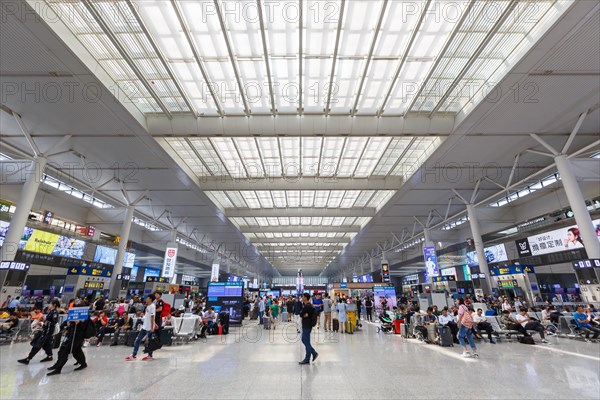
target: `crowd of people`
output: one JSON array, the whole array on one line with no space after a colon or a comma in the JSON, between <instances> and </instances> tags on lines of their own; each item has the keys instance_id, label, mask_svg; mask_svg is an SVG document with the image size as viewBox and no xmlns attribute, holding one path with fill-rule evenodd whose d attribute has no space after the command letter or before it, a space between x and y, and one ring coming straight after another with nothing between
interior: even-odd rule
<instances>
[{"instance_id":1,"label":"crowd of people","mask_svg":"<svg viewBox=\"0 0 600 400\"><path fill-rule=\"evenodd\" d=\"M155 347L147 345L155 341L162 329L173 325L173 319L189 313L198 317L202 326L199 337L217 333L220 316L202 297L187 297L181 307L174 309L162 300L162 293L158 291L143 298L138 296L110 301L101 296L91 301L85 298L73 299L63 306L56 300L43 299L25 300L18 297L6 301L0 311L0 334L9 333L17 327L20 319L30 319L31 352L18 363L28 364L42 349L46 356L40 362L54 362L48 375L60 374L70 354L76 359L77 371L87 368L85 356L81 349L86 344L101 346L106 336L111 334L110 347L119 345L123 336L133 338L133 351L125 359L129 361L136 360L142 341L146 340L144 361L152 360ZM421 311L416 300L401 296L396 299L397 307L390 306L385 298L378 300L379 312L385 315L389 311L395 319L408 324L417 315L419 323L414 329L426 339L428 335L427 325L432 324L450 329L453 342L462 346L464 357L478 357L475 339L483 340L484 335L491 344L496 344L494 327L486 320L486 315L498 315L503 328L529 337L534 331L540 336L542 343L548 343L546 336L555 334L561 316L571 311L567 306L557 307L548 302L545 307L531 309L541 312L541 321L531 317L526 303L517 297L512 301L491 296L478 298L476 302L486 304L486 312L480 307L474 308L475 301L458 298L454 306L440 308L433 306ZM282 322L295 322L307 352L302 365L315 360L318 355L310 343L310 331L314 328L330 332L351 333L347 331L362 326L361 321L373 322L375 303L373 296L348 296L341 294L331 298L327 293L314 295L290 296L262 296L246 297L244 304L244 316L274 328ZM600 317L593 305L577 307L573 316L575 323L588 341L600 338ZM87 321L59 323L59 315L74 307L88 307L91 315ZM57 360L52 356L53 348L59 348ZM349 326L348 315L356 317ZM56 341L63 335L62 344Z\"/></svg>"}]
</instances>

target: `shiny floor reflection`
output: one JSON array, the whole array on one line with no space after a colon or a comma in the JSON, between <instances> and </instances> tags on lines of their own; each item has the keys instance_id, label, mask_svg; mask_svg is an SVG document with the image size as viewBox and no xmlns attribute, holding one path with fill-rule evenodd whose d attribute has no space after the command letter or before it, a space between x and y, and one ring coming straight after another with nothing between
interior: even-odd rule
<instances>
[{"instance_id":1,"label":"shiny floor reflection","mask_svg":"<svg viewBox=\"0 0 600 400\"><path fill-rule=\"evenodd\" d=\"M467 398L528 399L600 399L600 345L564 339L551 338L551 345L532 346L505 342L495 345L479 342L480 360L459 358L459 347L449 348L423 344L394 335L377 334L374 325L365 324L364 329L352 335L324 335L323 330L315 331L313 341L320 356L315 364L303 367L296 364L303 357L303 347L293 326L279 325L276 330L266 331L248 323L243 329L233 329L231 335L160 349L152 362L125 362L124 358L132 349L127 347L84 347L89 369L74 373L72 358L59 376L46 377L48 365L38 362L43 357L39 355L27 366L17 364L16 360L25 356L29 350L27 342L0 347L0 399L238 399L463 399Z\"/></svg>"}]
</instances>

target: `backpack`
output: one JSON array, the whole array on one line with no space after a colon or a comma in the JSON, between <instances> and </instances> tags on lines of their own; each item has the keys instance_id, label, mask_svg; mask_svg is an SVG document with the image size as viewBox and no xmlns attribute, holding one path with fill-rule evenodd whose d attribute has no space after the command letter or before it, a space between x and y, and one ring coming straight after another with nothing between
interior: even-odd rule
<instances>
[{"instance_id":1,"label":"backpack","mask_svg":"<svg viewBox=\"0 0 600 400\"><path fill-rule=\"evenodd\" d=\"M313 308L312 308L310 317L311 319L311 326L314 327L317 325L317 311Z\"/></svg>"},{"instance_id":2,"label":"backpack","mask_svg":"<svg viewBox=\"0 0 600 400\"><path fill-rule=\"evenodd\" d=\"M529 336L522 336L518 338L519 343L531 345L535 345L535 341L534 341L533 337Z\"/></svg>"},{"instance_id":3,"label":"backpack","mask_svg":"<svg viewBox=\"0 0 600 400\"><path fill-rule=\"evenodd\" d=\"M163 305L161 313L161 317L166 317L170 315L171 313L171 306L169 303L165 302L163 302Z\"/></svg>"}]
</instances>

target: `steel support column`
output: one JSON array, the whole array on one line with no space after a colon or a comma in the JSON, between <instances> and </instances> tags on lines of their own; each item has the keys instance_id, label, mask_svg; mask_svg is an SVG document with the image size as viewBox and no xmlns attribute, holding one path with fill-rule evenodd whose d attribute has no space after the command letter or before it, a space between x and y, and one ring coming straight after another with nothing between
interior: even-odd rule
<instances>
[{"instance_id":1,"label":"steel support column","mask_svg":"<svg viewBox=\"0 0 600 400\"><path fill-rule=\"evenodd\" d=\"M117 279L117 275L122 274L122 270L128 241L135 209L135 205L127 205L125 216L120 233L120 238L114 267L110 284L109 298L118 298L120 288Z\"/></svg>"},{"instance_id":2,"label":"steel support column","mask_svg":"<svg viewBox=\"0 0 600 400\"><path fill-rule=\"evenodd\" d=\"M485 279L482 280L482 287L486 296L492 293L491 286L491 279L488 265L484 250L484 245L476 212L476 210L473 204L467 204L466 206L473 240L475 245L480 272L481 273L485 274Z\"/></svg>"}]
</instances>

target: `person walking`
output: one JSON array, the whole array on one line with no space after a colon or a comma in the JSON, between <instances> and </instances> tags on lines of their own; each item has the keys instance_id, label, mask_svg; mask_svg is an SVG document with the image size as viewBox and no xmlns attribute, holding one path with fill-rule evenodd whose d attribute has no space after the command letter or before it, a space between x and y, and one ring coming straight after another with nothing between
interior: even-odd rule
<instances>
[{"instance_id":1,"label":"person walking","mask_svg":"<svg viewBox=\"0 0 600 400\"><path fill-rule=\"evenodd\" d=\"M69 322L65 339L61 345L58 354L57 362L52 366L48 368L49 372L46 376L51 376L61 374L62 369L68 360L68 356L71 352L77 363L78 367L73 370L75 371L79 371L87 368L87 363L85 355L82 349L83 345L85 339L94 336L95 330L93 321L89 318L85 321L73 321Z\"/></svg>"},{"instance_id":2,"label":"person walking","mask_svg":"<svg viewBox=\"0 0 600 400\"><path fill-rule=\"evenodd\" d=\"M369 297L367 297L365 301L366 315L367 321L368 321L372 322L373 300Z\"/></svg>"},{"instance_id":3,"label":"person walking","mask_svg":"<svg viewBox=\"0 0 600 400\"><path fill-rule=\"evenodd\" d=\"M157 326L155 322L156 309L154 304L155 296L150 293L146 299L146 310L143 319L143 323L142 328L139 333L134 343L133 353L125 358L126 361L137 360L137 355L141 341L142 341L147 335L149 339L155 331ZM146 361L153 360L153 354L150 350L147 355L141 360Z\"/></svg>"},{"instance_id":4,"label":"person walking","mask_svg":"<svg viewBox=\"0 0 600 400\"><path fill-rule=\"evenodd\" d=\"M457 322L459 330L457 335L460 344L463 348L462 357L466 358L471 357L477 358L479 357L475 343L473 338L472 329L474 321L470 312L466 306L462 297L459 297L457 300L459 307L458 309ZM465 340L466 337L473 352L469 353Z\"/></svg>"},{"instance_id":5,"label":"person walking","mask_svg":"<svg viewBox=\"0 0 600 400\"><path fill-rule=\"evenodd\" d=\"M345 323L347 322L347 305L344 300L340 300L337 304L336 308L338 312L338 316L340 331L340 333L345 333L346 331L346 327Z\"/></svg>"},{"instance_id":6,"label":"person walking","mask_svg":"<svg viewBox=\"0 0 600 400\"><path fill-rule=\"evenodd\" d=\"M263 320L265 311L265 303L263 299L261 298L259 301L259 323L261 325L263 324Z\"/></svg>"},{"instance_id":7,"label":"person walking","mask_svg":"<svg viewBox=\"0 0 600 400\"><path fill-rule=\"evenodd\" d=\"M294 317L294 321L297 327L297 332L300 333L301 321L301 315L300 315L303 308L303 303L301 300L302 297L298 298L295 298L294 303L294 307L293 311Z\"/></svg>"},{"instance_id":8,"label":"person walking","mask_svg":"<svg viewBox=\"0 0 600 400\"><path fill-rule=\"evenodd\" d=\"M302 332L301 337L303 345L304 344L306 352L305 358L298 363L301 365L305 365L310 363L311 355L313 363L317 358L318 354L311 344L310 339L312 329L316 324L317 317L316 312L310 300L310 294L304 293L302 297L303 308L302 309L300 315L302 319Z\"/></svg>"},{"instance_id":9,"label":"person walking","mask_svg":"<svg viewBox=\"0 0 600 400\"><path fill-rule=\"evenodd\" d=\"M39 362L48 362L53 360L52 347L55 328L59 320L58 309L61 303L57 300L53 300L48 306L49 311L46 317L42 331L31 341L32 348L28 356L24 359L18 360L19 363L27 365L40 350L43 349L47 356Z\"/></svg>"},{"instance_id":10,"label":"person walking","mask_svg":"<svg viewBox=\"0 0 600 400\"><path fill-rule=\"evenodd\" d=\"M332 325L331 327L332 321L331 317L332 305L332 300L330 299L328 294L325 294L325 298L323 300L324 325L324 331L328 331L332 330Z\"/></svg>"},{"instance_id":11,"label":"person walking","mask_svg":"<svg viewBox=\"0 0 600 400\"><path fill-rule=\"evenodd\" d=\"M358 297L357 295L356 299L357 315L357 325L361 319L361 312L362 302L359 295Z\"/></svg>"}]
</instances>

